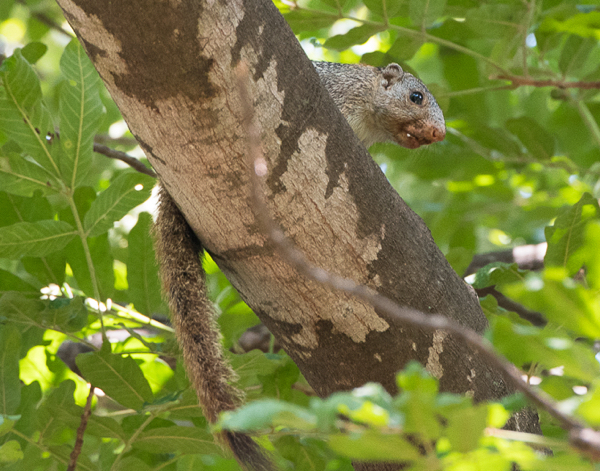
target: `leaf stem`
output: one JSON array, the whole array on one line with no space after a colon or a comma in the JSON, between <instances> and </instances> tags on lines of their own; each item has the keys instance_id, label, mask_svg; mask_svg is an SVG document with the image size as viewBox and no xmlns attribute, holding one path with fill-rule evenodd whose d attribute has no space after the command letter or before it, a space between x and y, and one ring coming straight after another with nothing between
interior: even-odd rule
<instances>
[{"instance_id":1,"label":"leaf stem","mask_svg":"<svg viewBox=\"0 0 600 471\"><path fill-rule=\"evenodd\" d=\"M129 439L125 441L125 445L123 449L119 454L111 466L110 471L113 471L114 469L118 469L116 466L120 461L123 456L128 452L132 445L132 444L154 418L154 414L150 413L148 417L134 433L129 438Z\"/></svg>"},{"instance_id":2,"label":"leaf stem","mask_svg":"<svg viewBox=\"0 0 600 471\"><path fill-rule=\"evenodd\" d=\"M144 325L149 325L161 330L172 333L176 332L174 329L149 317L131 309L117 304L112 303L111 306L111 310L116 311L117 315L121 317L132 319Z\"/></svg>"},{"instance_id":3,"label":"leaf stem","mask_svg":"<svg viewBox=\"0 0 600 471\"><path fill-rule=\"evenodd\" d=\"M86 232L85 232L71 191L67 196L67 198L77 227L77 231L82 243L91 280L94 292L94 297L95 297L99 307L98 311L103 341L107 341L106 332L103 317L103 313L100 308L100 303L101 301L99 288L94 266L87 240Z\"/></svg>"}]
</instances>

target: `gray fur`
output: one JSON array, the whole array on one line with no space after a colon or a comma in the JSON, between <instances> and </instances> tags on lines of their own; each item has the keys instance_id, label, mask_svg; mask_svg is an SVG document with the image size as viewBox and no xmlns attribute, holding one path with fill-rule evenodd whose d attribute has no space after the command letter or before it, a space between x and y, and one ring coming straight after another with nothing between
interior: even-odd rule
<instances>
[{"instance_id":1,"label":"gray fur","mask_svg":"<svg viewBox=\"0 0 600 471\"><path fill-rule=\"evenodd\" d=\"M398 64L393 63L384 68L376 68L371 66L358 64L344 64L324 62L313 62L322 82L358 137L367 147L376 142L391 141L408 148L414 148L443 140L445 136L445 122L442 111L433 96L422 82L411 74L403 71ZM421 92L424 101L419 105L412 102L410 98L412 92Z\"/></svg>"}]
</instances>

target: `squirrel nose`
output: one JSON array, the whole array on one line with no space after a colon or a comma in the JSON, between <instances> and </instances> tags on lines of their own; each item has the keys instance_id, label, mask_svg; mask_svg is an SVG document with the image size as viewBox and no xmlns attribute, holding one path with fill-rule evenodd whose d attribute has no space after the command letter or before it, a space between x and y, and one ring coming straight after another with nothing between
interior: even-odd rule
<instances>
[{"instance_id":1,"label":"squirrel nose","mask_svg":"<svg viewBox=\"0 0 600 471\"><path fill-rule=\"evenodd\" d=\"M445 127L432 127L430 133L430 140L433 142L438 142L444 140L446 134L446 130Z\"/></svg>"}]
</instances>

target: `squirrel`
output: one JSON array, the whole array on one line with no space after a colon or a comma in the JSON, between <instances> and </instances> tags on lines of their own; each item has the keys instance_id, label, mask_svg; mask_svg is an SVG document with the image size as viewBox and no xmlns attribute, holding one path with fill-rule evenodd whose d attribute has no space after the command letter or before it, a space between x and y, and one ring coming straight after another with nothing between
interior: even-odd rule
<instances>
[{"instance_id":1,"label":"squirrel","mask_svg":"<svg viewBox=\"0 0 600 471\"><path fill-rule=\"evenodd\" d=\"M313 62L322 82L357 136L367 148L377 142L391 141L403 147L411 149L443 140L446 132L443 114L435 99L424 84L416 77L402 69L398 64L392 63L383 69L359 64L344 64L324 62Z\"/></svg>"},{"instance_id":2,"label":"squirrel","mask_svg":"<svg viewBox=\"0 0 600 471\"><path fill-rule=\"evenodd\" d=\"M159 206L157 219L154 226L156 251L164 290L167 296L179 342L182 347L185 365L205 416L211 424L216 423L221 412L233 410L240 404L243 395L231 383L236 376L225 359L220 342L220 335L211 304L206 295L205 276L200 257L203 250L202 244L165 188L159 183ZM410 149L443 140L445 135L445 124L443 114L436 101L423 83L394 63L382 68L360 65L313 62L322 82L360 140L367 146L377 142L391 141ZM242 467L250 471L273 471L275 467L259 446L250 436L239 432L221 431L216 434L217 439L229 447Z\"/></svg>"}]
</instances>

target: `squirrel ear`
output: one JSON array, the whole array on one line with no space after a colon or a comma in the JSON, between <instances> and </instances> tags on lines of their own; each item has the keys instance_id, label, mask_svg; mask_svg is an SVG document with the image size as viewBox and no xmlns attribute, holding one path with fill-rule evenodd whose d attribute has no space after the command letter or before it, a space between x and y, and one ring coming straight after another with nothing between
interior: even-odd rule
<instances>
[{"instance_id":1,"label":"squirrel ear","mask_svg":"<svg viewBox=\"0 0 600 471\"><path fill-rule=\"evenodd\" d=\"M401 80L404 74L403 70L399 64L395 63L391 63L382 71L383 77L382 85L387 89L393 85L397 82Z\"/></svg>"}]
</instances>

